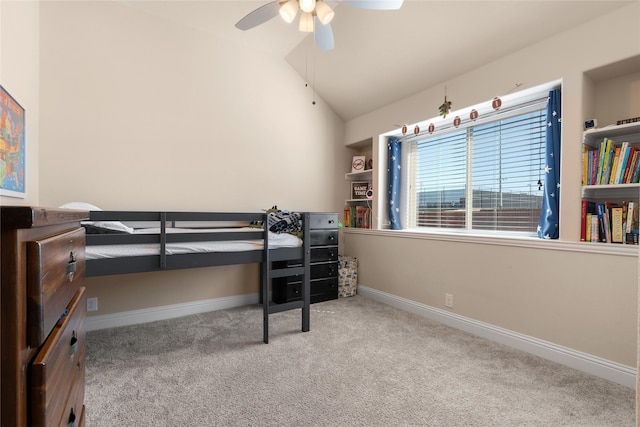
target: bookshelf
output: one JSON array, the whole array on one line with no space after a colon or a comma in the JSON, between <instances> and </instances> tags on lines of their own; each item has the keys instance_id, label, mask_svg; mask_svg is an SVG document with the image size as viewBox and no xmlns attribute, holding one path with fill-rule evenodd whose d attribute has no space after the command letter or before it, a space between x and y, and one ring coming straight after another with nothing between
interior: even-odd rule
<instances>
[{"instance_id":1,"label":"bookshelf","mask_svg":"<svg viewBox=\"0 0 640 427\"><path fill-rule=\"evenodd\" d=\"M372 150L373 138L369 138L349 146L354 157L364 157L366 168L355 172L350 168L348 173L345 174L346 188L346 196L343 215L343 225L347 228L352 228L369 229L373 228L372 219L372 212L375 195L375 191L373 191L374 181Z\"/></svg>"},{"instance_id":2,"label":"bookshelf","mask_svg":"<svg viewBox=\"0 0 640 427\"><path fill-rule=\"evenodd\" d=\"M640 194L640 123L629 123L588 130L583 133L582 178L582 196L580 241L595 242L618 244L638 244L638 213Z\"/></svg>"},{"instance_id":3,"label":"bookshelf","mask_svg":"<svg viewBox=\"0 0 640 427\"><path fill-rule=\"evenodd\" d=\"M372 189L372 168L364 171L360 172L347 173L344 178L349 182L348 197L345 201L344 216L344 226L350 228L372 229L372 193L367 194L367 190Z\"/></svg>"}]
</instances>

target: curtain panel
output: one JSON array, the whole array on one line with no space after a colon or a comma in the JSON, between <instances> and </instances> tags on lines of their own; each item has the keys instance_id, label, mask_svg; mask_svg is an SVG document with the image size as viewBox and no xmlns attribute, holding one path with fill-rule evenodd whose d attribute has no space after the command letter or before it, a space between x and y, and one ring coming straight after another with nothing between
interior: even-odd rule
<instances>
[{"instance_id":1,"label":"curtain panel","mask_svg":"<svg viewBox=\"0 0 640 427\"><path fill-rule=\"evenodd\" d=\"M388 166L387 170L388 178L388 185L387 206L391 229L396 230L402 229L400 221L400 202L401 180L401 143L397 137L390 137L387 143L388 149L387 157L388 161Z\"/></svg>"},{"instance_id":2,"label":"curtain panel","mask_svg":"<svg viewBox=\"0 0 640 427\"><path fill-rule=\"evenodd\" d=\"M555 89L550 91L546 111L546 139L543 199L539 223L537 231L538 237L544 239L559 239L559 211L560 187L561 118L561 89Z\"/></svg>"}]
</instances>

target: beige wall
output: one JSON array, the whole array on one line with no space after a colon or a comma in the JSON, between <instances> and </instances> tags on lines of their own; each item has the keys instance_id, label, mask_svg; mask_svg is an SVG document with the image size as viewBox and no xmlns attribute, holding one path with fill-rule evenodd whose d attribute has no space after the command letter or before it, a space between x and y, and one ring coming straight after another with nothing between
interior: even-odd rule
<instances>
[{"instance_id":1,"label":"beige wall","mask_svg":"<svg viewBox=\"0 0 640 427\"><path fill-rule=\"evenodd\" d=\"M630 366L636 367L638 269L636 248L614 254L609 247L595 252L583 252L585 243L579 244L581 140L584 119L602 116L602 124L610 123L613 119L640 116L640 78L636 70L602 85L583 76L586 71L640 54L640 3L636 3L527 48L446 82L448 97L459 108L489 100L512 89L515 83L522 83L524 88L559 79L563 81L563 108L561 242L523 241L515 245L495 245L496 241L420 238L384 231L369 233L346 231L343 237L345 254L359 258L359 283L389 293L444 310L444 293L453 293L455 304L451 312ZM346 144L352 143L391 130L380 126L386 123L410 123L428 119L422 116L425 105L440 105L443 87L437 86L411 97L346 123ZM608 103L611 91L624 95L621 102L605 112L591 104L606 96ZM598 28L616 28L616 31L593 31ZM585 46L589 46L590 53L585 55Z\"/></svg>"},{"instance_id":2,"label":"beige wall","mask_svg":"<svg viewBox=\"0 0 640 427\"><path fill-rule=\"evenodd\" d=\"M345 236L344 253L358 258L358 283L363 285L463 316L630 366L636 367L637 311L637 257L580 252L576 247L553 250L535 245L529 247L428 239L382 235L371 233L352 233ZM445 292L454 295L454 309L449 309L444 306Z\"/></svg>"},{"instance_id":3,"label":"beige wall","mask_svg":"<svg viewBox=\"0 0 640 427\"><path fill-rule=\"evenodd\" d=\"M39 2L0 1L0 83L18 102L25 110L26 162L26 198L20 198L0 196L0 205L30 205L39 203L39 157L38 152L40 140L39 122L40 118L39 87Z\"/></svg>"},{"instance_id":4,"label":"beige wall","mask_svg":"<svg viewBox=\"0 0 640 427\"><path fill-rule=\"evenodd\" d=\"M639 68L638 72L626 74L600 82L595 87L595 110L594 115L598 120L598 125L603 126L613 124L621 118L640 116L640 70ZM638 67L640 68L640 60L638 60Z\"/></svg>"},{"instance_id":5,"label":"beige wall","mask_svg":"<svg viewBox=\"0 0 640 427\"><path fill-rule=\"evenodd\" d=\"M51 206L74 200L89 201L105 209L259 210L277 204L283 208L306 210L336 208L333 184L336 177L335 161L341 158L342 151L336 141L343 138L343 122L321 101L313 107L301 78L283 61L198 31L166 22L117 2L45 2L41 8L41 29L42 109L47 112L41 122L42 139L41 156L41 202Z\"/></svg>"},{"instance_id":6,"label":"beige wall","mask_svg":"<svg viewBox=\"0 0 640 427\"><path fill-rule=\"evenodd\" d=\"M282 209L336 211L343 206L336 189L341 188L343 173L343 123L320 98L314 106L302 80L284 60L142 13L119 2L46 2L41 5L41 108L44 113L41 122L40 171L41 175L40 204L54 207L69 201L87 201L104 209L159 210L256 211L277 205ZM97 315L258 292L258 268L254 265L210 268L167 273L114 276L87 279L88 296L100 298Z\"/></svg>"}]
</instances>

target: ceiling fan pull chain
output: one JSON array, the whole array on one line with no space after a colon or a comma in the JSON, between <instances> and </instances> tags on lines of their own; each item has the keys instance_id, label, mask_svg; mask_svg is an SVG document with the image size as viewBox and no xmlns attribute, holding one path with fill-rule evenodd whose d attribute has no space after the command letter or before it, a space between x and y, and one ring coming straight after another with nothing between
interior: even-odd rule
<instances>
[{"instance_id":1,"label":"ceiling fan pull chain","mask_svg":"<svg viewBox=\"0 0 640 427\"><path fill-rule=\"evenodd\" d=\"M312 67L312 105L316 105L315 96L315 49L312 55L313 62Z\"/></svg>"},{"instance_id":2,"label":"ceiling fan pull chain","mask_svg":"<svg viewBox=\"0 0 640 427\"><path fill-rule=\"evenodd\" d=\"M309 55L308 50L307 53L305 55L305 87L309 87L309 69L308 71L309 65Z\"/></svg>"}]
</instances>

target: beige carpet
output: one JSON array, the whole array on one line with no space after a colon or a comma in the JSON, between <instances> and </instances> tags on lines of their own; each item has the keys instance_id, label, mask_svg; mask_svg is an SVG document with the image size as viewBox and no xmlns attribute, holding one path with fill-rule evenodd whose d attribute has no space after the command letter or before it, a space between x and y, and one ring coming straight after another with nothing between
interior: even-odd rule
<instances>
[{"instance_id":1,"label":"beige carpet","mask_svg":"<svg viewBox=\"0 0 640 427\"><path fill-rule=\"evenodd\" d=\"M543 426L618 427L635 425L635 394L633 390L451 328L356 295L356 297L312 305L311 332L301 333L299 311L276 314L271 317L271 343L262 344L261 307L252 306L121 328L90 332L87 337L86 388L87 426L505 426Z\"/></svg>"}]
</instances>

